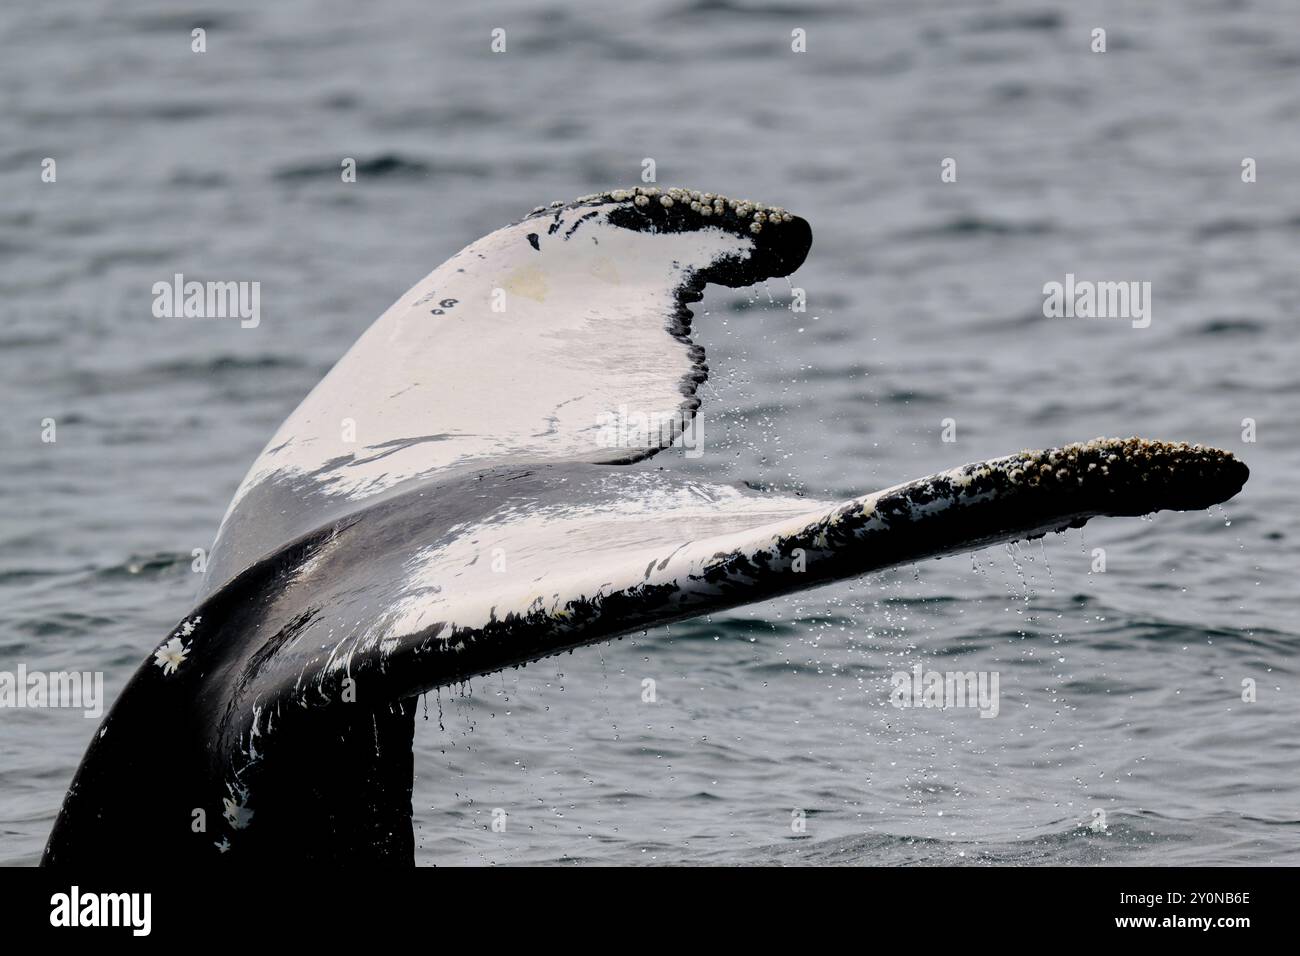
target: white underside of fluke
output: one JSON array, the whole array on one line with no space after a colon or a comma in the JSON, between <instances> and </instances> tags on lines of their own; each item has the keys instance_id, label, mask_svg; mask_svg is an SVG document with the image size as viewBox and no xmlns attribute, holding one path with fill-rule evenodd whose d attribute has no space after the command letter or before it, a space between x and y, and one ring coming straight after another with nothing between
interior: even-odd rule
<instances>
[{"instance_id":1,"label":"white underside of fluke","mask_svg":"<svg viewBox=\"0 0 1300 956\"><path fill-rule=\"evenodd\" d=\"M629 458L629 447L604 441L612 415L657 422L674 419L684 399L680 385L693 368L688 346L668 332L683 274L727 256L746 254L753 241L716 228L660 235L611 226L602 219L609 207L573 208L506 227L467 247L416 284L372 325L276 432L236 492L229 514L235 513L248 490L263 481L298 477L312 480L324 494L362 499L410 479L469 464L485 466L508 461L617 461Z\"/></svg>"}]
</instances>

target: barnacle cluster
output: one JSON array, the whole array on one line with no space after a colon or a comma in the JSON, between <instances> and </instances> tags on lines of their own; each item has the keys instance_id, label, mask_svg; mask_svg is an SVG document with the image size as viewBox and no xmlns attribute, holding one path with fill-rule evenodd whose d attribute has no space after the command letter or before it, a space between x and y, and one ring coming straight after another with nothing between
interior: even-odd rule
<instances>
[{"instance_id":1,"label":"barnacle cluster","mask_svg":"<svg viewBox=\"0 0 1300 956\"><path fill-rule=\"evenodd\" d=\"M1044 450L1025 450L1020 453L955 469L928 483L929 487L913 492L913 500L942 498L959 499L991 494L1041 491L1064 495L1072 491L1089 496L1099 495L1108 501L1118 496L1147 504L1152 510L1162 507L1179 507L1192 500L1222 501L1224 489L1244 483L1248 471L1230 452L1198 444L1156 441L1133 437L1124 439L1100 438Z\"/></svg>"},{"instance_id":2,"label":"barnacle cluster","mask_svg":"<svg viewBox=\"0 0 1300 956\"><path fill-rule=\"evenodd\" d=\"M1237 493L1250 475L1246 465L1229 452L1198 444L1133 439L1098 439L1042 450L1026 450L1010 456L965 465L940 474L898 486L872 497L876 512L888 524L898 519L908 524L933 515L940 522L956 521L955 514L965 514L974 535L996 536L1013 527L1047 526L1059 520L1066 527L1091 515L1139 515L1161 510L1197 510L1222 502ZM950 534L958 526L943 525Z\"/></svg>"},{"instance_id":3,"label":"barnacle cluster","mask_svg":"<svg viewBox=\"0 0 1300 956\"><path fill-rule=\"evenodd\" d=\"M1026 450L988 464L1002 471L1012 485L1025 484L1031 487L1074 484L1081 487L1091 479L1127 479L1148 482L1174 478L1185 479L1217 473L1227 463L1235 460L1229 452L1198 444L1156 441L1132 437L1124 439L1095 438L1089 441L1040 451Z\"/></svg>"},{"instance_id":4,"label":"barnacle cluster","mask_svg":"<svg viewBox=\"0 0 1300 956\"><path fill-rule=\"evenodd\" d=\"M754 234L761 233L765 227L771 227L790 222L795 217L781 207L767 205L747 199L735 199L719 194L675 187L663 189L653 186L638 186L585 195L576 200L575 205L609 201L632 204L643 209L657 203L665 209L683 211L688 210L704 219L715 219L729 221L734 225L745 226ZM567 205L559 201L532 210L535 214Z\"/></svg>"}]
</instances>

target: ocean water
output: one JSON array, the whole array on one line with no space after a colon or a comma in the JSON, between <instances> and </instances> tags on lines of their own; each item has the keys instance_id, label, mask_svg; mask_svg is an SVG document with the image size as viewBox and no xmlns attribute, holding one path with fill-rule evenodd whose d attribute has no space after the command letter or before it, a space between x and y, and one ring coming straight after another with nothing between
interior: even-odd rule
<instances>
[{"instance_id":1,"label":"ocean water","mask_svg":"<svg viewBox=\"0 0 1300 956\"><path fill-rule=\"evenodd\" d=\"M709 351L702 459L667 452L641 466L845 497L983 457L1108 434L1215 443L1241 455L1253 472L1242 495L1212 512L1107 521L1019 547L951 558L625 638L429 695L416 736L417 857L424 864L1300 864L1296 569L1300 555L1297 305L1300 300L1300 15L1289 0L1131 4L658 0L634 3L232 3L80 2L0 7L0 437L0 670L102 670L110 699L194 600L191 550L209 546L233 489L274 429L363 329L412 283L464 244L542 203L636 181L648 156L660 182L756 197L805 215L816 235L809 261L790 281L807 291L808 312L791 313L786 280L744 291L713 289L696 310L696 337ZM96 722L67 710L0 710L0 864L34 864ZM151 286L174 275L261 282L262 321L154 319ZM890 707L890 675L914 666L1000 674L1000 713ZM1043 317L1043 287L1066 277L1151 282L1151 321ZM358 182L340 183L341 158L357 159ZM192 28L207 29L207 53L190 52ZM1107 29L1107 52L1091 52L1093 28ZM492 29L506 30L506 53L489 51ZM57 160L57 182L41 182L43 158ZM939 180L946 157L957 160L957 182ZM807 53L791 52L793 29L806 30ZM1257 161L1257 182L1242 183L1243 158ZM57 442L41 442L43 419L56 419Z\"/></svg>"}]
</instances>

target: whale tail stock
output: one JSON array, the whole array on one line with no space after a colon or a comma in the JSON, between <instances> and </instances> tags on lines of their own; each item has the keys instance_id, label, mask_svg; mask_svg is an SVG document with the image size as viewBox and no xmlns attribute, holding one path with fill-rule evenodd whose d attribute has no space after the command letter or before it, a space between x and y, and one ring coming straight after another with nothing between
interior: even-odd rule
<instances>
[{"instance_id":1,"label":"whale tail stock","mask_svg":"<svg viewBox=\"0 0 1300 956\"><path fill-rule=\"evenodd\" d=\"M281 427L250 470L223 520L197 607L140 667L95 735L50 837L44 863L68 863L120 852L124 859L249 862L278 859L411 864L412 744L418 694L625 633L915 561L1081 525L1092 517L1203 508L1235 495L1248 476L1244 465L1228 453L1199 446L1132 439L1099 440L979 462L840 503L761 494L624 466L666 447L690 426L707 366L689 336L692 304L709 281L738 287L794 271L812 244L808 224L783 210L706 193L641 189L605 193L543 208L463 249L410 290L371 327Z\"/></svg>"}]
</instances>

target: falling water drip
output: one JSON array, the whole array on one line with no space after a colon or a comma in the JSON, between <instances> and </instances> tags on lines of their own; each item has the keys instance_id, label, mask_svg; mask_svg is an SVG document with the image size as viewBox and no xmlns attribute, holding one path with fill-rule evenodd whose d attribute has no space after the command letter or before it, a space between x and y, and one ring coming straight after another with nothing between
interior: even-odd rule
<instances>
[{"instance_id":1,"label":"falling water drip","mask_svg":"<svg viewBox=\"0 0 1300 956\"><path fill-rule=\"evenodd\" d=\"M1020 562L1018 544L1014 543L1009 543L1005 546L1008 555L1011 559L1021 583L1023 597L1026 604L1030 601L1030 591L1026 574L1021 560Z\"/></svg>"}]
</instances>

